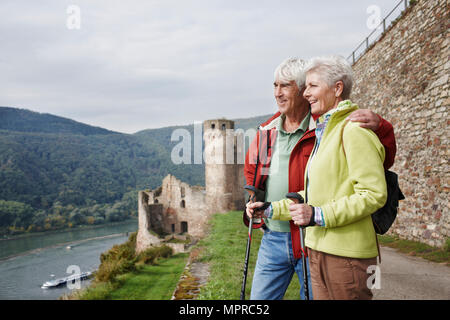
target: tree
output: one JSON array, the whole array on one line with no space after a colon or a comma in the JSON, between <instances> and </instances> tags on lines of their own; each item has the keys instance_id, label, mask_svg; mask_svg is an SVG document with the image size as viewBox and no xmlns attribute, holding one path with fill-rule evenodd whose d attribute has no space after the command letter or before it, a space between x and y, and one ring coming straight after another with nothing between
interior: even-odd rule
<instances>
[{"instance_id":1,"label":"tree","mask_svg":"<svg viewBox=\"0 0 450 320\"><path fill-rule=\"evenodd\" d=\"M70 214L69 219L69 221L73 223L73 225L79 225L84 224L85 220L85 218L80 209L79 208L75 208Z\"/></svg>"},{"instance_id":2,"label":"tree","mask_svg":"<svg viewBox=\"0 0 450 320\"><path fill-rule=\"evenodd\" d=\"M31 223L33 211L32 207L26 204L20 202L14 201L10 201L0 200L0 227L4 227L13 226L17 228L23 227L27 227Z\"/></svg>"}]
</instances>

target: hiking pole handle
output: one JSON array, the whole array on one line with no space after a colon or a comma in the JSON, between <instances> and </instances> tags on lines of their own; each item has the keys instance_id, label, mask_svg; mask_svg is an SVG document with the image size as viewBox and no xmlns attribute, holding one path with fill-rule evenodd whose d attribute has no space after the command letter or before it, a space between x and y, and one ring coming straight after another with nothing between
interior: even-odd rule
<instances>
[{"instance_id":1,"label":"hiking pole handle","mask_svg":"<svg viewBox=\"0 0 450 320\"><path fill-rule=\"evenodd\" d=\"M295 201L293 202L297 204L301 203L304 203L304 199L303 198L299 193L295 192L291 192L286 194L286 198L291 199L289 200Z\"/></svg>"}]
</instances>

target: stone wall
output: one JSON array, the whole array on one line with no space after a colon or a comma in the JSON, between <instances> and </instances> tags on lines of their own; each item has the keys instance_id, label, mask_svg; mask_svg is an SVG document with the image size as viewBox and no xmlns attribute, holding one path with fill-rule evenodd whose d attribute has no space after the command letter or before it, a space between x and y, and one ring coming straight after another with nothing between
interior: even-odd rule
<instances>
[{"instance_id":1,"label":"stone wall","mask_svg":"<svg viewBox=\"0 0 450 320\"><path fill-rule=\"evenodd\" d=\"M395 163L392 169L399 174L400 186L406 197L401 203L397 220L390 232L404 238L423 242L435 246L443 246L449 236L449 191L450 180L448 159L450 152L448 146L450 121L448 113L450 103L449 88L450 63L449 58L449 21L450 4L444 0L421 0L404 14L369 51L362 56L353 66L356 81L351 99L363 108L369 108L377 112L393 124L397 141L397 153Z\"/></svg>"},{"instance_id":2,"label":"stone wall","mask_svg":"<svg viewBox=\"0 0 450 320\"><path fill-rule=\"evenodd\" d=\"M159 238L150 233L151 227L151 220L149 208L149 194L144 191L140 191L138 195L138 231L136 241L136 252L139 253L143 251L150 246L159 244L160 242Z\"/></svg>"},{"instance_id":3,"label":"stone wall","mask_svg":"<svg viewBox=\"0 0 450 320\"><path fill-rule=\"evenodd\" d=\"M177 179L173 175L168 175L163 179L161 187L155 190L146 191L142 191L144 199L143 202L148 201L140 206L139 216L148 223L145 228L150 229L160 234L183 233L187 233L200 238L204 233L206 223L209 213L205 204L205 191L203 187L195 186L191 186ZM141 227L141 220L139 224Z\"/></svg>"}]
</instances>

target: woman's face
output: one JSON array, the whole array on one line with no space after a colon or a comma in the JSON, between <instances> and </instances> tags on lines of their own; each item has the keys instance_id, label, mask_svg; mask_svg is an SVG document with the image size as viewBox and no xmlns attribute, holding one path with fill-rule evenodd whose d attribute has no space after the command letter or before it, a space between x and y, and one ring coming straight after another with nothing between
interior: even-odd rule
<instances>
[{"instance_id":1,"label":"woman's face","mask_svg":"<svg viewBox=\"0 0 450 320\"><path fill-rule=\"evenodd\" d=\"M338 82L335 86L331 87L325 82L317 72L312 71L307 73L306 78L306 87L303 96L307 99L310 104L311 108L311 113L315 115L321 115L336 107L341 100L339 97L342 90L338 90L342 82Z\"/></svg>"}]
</instances>

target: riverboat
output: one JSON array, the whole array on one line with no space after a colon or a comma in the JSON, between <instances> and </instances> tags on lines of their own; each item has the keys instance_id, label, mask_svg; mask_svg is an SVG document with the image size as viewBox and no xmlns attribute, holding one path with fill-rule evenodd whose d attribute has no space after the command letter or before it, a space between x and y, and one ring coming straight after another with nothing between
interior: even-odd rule
<instances>
[{"instance_id":1,"label":"riverboat","mask_svg":"<svg viewBox=\"0 0 450 320\"><path fill-rule=\"evenodd\" d=\"M88 271L87 272L83 272L78 274L74 274L67 277L46 281L41 287L42 289L46 289L58 287L70 282L77 280L84 280L89 278L92 274L92 272Z\"/></svg>"}]
</instances>

